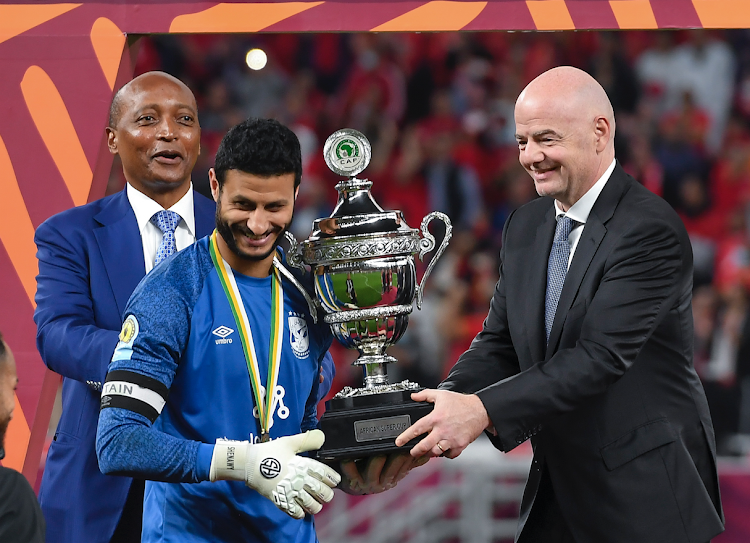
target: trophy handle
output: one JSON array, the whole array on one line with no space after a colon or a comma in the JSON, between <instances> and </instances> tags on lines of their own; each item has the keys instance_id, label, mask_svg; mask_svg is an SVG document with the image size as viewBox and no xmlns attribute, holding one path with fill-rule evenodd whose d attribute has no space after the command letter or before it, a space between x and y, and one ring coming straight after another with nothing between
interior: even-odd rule
<instances>
[{"instance_id":1,"label":"trophy handle","mask_svg":"<svg viewBox=\"0 0 750 543\"><path fill-rule=\"evenodd\" d=\"M291 246L286 259L288 264L293 267L302 270L306 269L304 267L300 246L293 234L287 230L283 234Z\"/></svg>"},{"instance_id":2,"label":"trophy handle","mask_svg":"<svg viewBox=\"0 0 750 543\"><path fill-rule=\"evenodd\" d=\"M429 223L434 219L439 219L446 225L445 236L440 246L431 260L417 289L416 298L417 306L421 311L423 292L425 283L436 263L445 250L452 235L452 224L448 216L441 212L431 212L423 218L420 229L423 237L420 241L419 259L422 260L425 254L433 250L436 244L434 236L429 232L428 227Z\"/></svg>"},{"instance_id":3,"label":"trophy handle","mask_svg":"<svg viewBox=\"0 0 750 543\"><path fill-rule=\"evenodd\" d=\"M274 255L273 264L277 270L293 284L304 297L308 305L309 310L315 324L316 324L318 320L317 313L318 305L314 299L310 296L306 290L290 271L285 268L277 256Z\"/></svg>"}]
</instances>

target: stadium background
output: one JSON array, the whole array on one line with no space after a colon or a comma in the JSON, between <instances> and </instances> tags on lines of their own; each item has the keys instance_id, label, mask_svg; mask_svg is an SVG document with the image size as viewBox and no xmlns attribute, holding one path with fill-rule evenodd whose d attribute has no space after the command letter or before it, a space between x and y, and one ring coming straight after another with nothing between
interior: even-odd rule
<instances>
[{"instance_id":1,"label":"stadium background","mask_svg":"<svg viewBox=\"0 0 750 543\"><path fill-rule=\"evenodd\" d=\"M429 387L438 383L481 327L497 277L497 259L504 221L512 210L536 197L531 179L518 164L512 111L517 95L532 78L554 65L574 65L591 73L606 89L615 109L617 158L629 173L676 208L690 233L695 259L695 363L709 397L723 469L725 504L730 521L729 532L716 541L747 541L748 531L733 535L744 515L735 519L733 511L750 505L750 489L741 484L744 461L750 451L750 110L750 31L681 30L657 32L305 34L154 36L140 39L135 72L162 69L184 80L197 96L202 133L202 152L192 177L196 188L210 197L206 176L220 139L229 127L249 116L274 117L295 129L303 145L304 173L293 229L299 240L309 236L313 218L329 215L335 203L338 177L327 169L322 154L323 141L335 130L346 126L362 131L373 144L373 161L362 175L372 180L375 199L386 209L401 209L409 225L416 228L430 210L447 212L456 228L452 242L427 285L423 311L414 313L405 338L390 350L400 361L389 369L393 379L409 378ZM360 520L331 530L331 538L356 535L366 541L420 540L418 525L385 536L374 520L404 513L425 493L466 493L464 478L471 478L471 463L457 471L432 469L412 489L414 496L393 497L368 509L367 501L348 499ZM447 496L414 522L442 521L443 541L477 541L461 508L471 508L464 498ZM355 354L335 347L338 373L334 389L362 383L359 371L348 366ZM513 516L514 496L495 504L489 515L496 522ZM247 51L258 48L266 53L269 61L262 70L250 70L245 62ZM119 164L114 163L107 189L108 194L125 186ZM503 479L524 472L512 463L495 475ZM324 514L320 522L324 536L335 515ZM492 462L503 462L485 448Z\"/></svg>"},{"instance_id":2,"label":"stadium background","mask_svg":"<svg viewBox=\"0 0 750 543\"><path fill-rule=\"evenodd\" d=\"M408 337L398 345L401 376L414 376L426 385L439 378L472 335L486 311L486 289L494 280L497 234L507 210L532 197L506 140L515 92L544 68L564 62L590 69L610 92L618 112L618 156L648 186L679 209L691 232L697 258L696 321L696 364L706 384L719 434L720 470L729 530L718 541L747 541L750 530L745 512L750 499L743 392L746 335L746 174L747 31L629 33L562 32L482 34L248 35L253 32L499 30L562 30L604 28L750 28L750 6L742 0L706 0L392 1L219 3L186 0L169 4L116 0L56 5L20 0L15 4L0 3L0 99L0 276L4 285L0 299L0 326L15 351L21 379L4 462L35 479L57 377L45 371L34 346L33 303L35 269L33 228L51 214L104 195L111 160L103 144L102 129L112 91L138 71L161 67L183 78L197 90L206 129L205 152L194 179L198 185L211 161L217 135L207 124L213 110L226 126L252 101L267 106L275 101L278 117L296 126L310 154L308 212L298 214L298 235L305 237L311 218L331 207L335 180L321 166L316 147L339 122L364 127L379 152L368 174L376 183L375 192L384 207L401 207L414 227L426 210L444 207L466 222L429 287L430 309L414 317ZM389 493L353 501L341 495L318 519L322 541L503 541L512 533L519 489L528 467L528 448L504 456L477 442L456 461L433 461ZM258 44L272 57L267 71L252 74L242 65L245 49ZM212 32L243 33L239 36L164 36L139 39L139 34ZM208 76L226 80L228 99L205 88ZM346 370L348 353L338 353L340 385L359 376ZM122 185L111 175L109 191ZM313 82L295 84L300 73ZM241 94L261 90L255 99Z\"/></svg>"}]
</instances>

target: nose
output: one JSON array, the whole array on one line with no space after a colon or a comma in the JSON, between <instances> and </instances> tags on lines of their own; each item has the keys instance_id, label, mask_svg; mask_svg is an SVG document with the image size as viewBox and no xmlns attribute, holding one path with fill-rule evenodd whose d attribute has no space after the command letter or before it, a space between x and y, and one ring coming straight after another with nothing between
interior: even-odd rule
<instances>
[{"instance_id":1,"label":"nose","mask_svg":"<svg viewBox=\"0 0 750 543\"><path fill-rule=\"evenodd\" d=\"M255 235L261 235L269 231L270 223L267 212L259 207L258 208L250 212L246 224L248 229Z\"/></svg>"},{"instance_id":2,"label":"nose","mask_svg":"<svg viewBox=\"0 0 750 543\"><path fill-rule=\"evenodd\" d=\"M540 163L544 160L544 153L543 153L540 145L532 141L528 141L522 150L520 150L520 156L519 158L522 165L531 170L532 165Z\"/></svg>"},{"instance_id":3,"label":"nose","mask_svg":"<svg viewBox=\"0 0 750 543\"><path fill-rule=\"evenodd\" d=\"M176 138L177 131L176 128L176 124L173 119L168 116L164 116L159 123L157 133L157 137L163 140L170 141Z\"/></svg>"}]
</instances>

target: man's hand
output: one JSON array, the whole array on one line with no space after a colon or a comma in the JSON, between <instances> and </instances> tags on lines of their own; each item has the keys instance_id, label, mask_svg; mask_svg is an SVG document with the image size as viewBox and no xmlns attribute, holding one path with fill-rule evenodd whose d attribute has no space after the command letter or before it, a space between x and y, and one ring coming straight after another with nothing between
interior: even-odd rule
<instances>
[{"instance_id":1,"label":"man's hand","mask_svg":"<svg viewBox=\"0 0 750 543\"><path fill-rule=\"evenodd\" d=\"M304 517L305 513L316 514L322 509L322 504L330 501L333 496L333 489L340 481L340 475L327 466L315 460L297 455L298 453L320 449L324 442L324 433L318 429L299 434L283 437L264 443L251 444L246 441L217 440L214 450L210 470L210 480L239 480L274 502L278 508L295 518L300 519Z\"/></svg>"},{"instance_id":2,"label":"man's hand","mask_svg":"<svg viewBox=\"0 0 750 543\"><path fill-rule=\"evenodd\" d=\"M429 434L410 450L412 457L417 458L427 455L431 457L440 456L455 458L486 429L492 425L482 401L475 395L466 395L444 390L427 389L410 395L413 400L434 403L434 409L430 414L418 420L396 439L396 445L401 446L421 435L427 433Z\"/></svg>"},{"instance_id":3,"label":"man's hand","mask_svg":"<svg viewBox=\"0 0 750 543\"><path fill-rule=\"evenodd\" d=\"M379 493L392 488L409 473L411 469L423 465L429 460L428 456L415 458L404 452L397 452L387 456L383 455L373 456L367 459L357 460L345 460L341 462L340 467L342 478L339 488L349 494L358 495Z\"/></svg>"}]
</instances>

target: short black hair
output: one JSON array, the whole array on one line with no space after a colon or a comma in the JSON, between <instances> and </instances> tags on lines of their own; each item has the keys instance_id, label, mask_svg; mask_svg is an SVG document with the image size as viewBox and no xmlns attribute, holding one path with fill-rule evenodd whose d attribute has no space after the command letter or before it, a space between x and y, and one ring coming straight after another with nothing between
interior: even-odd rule
<instances>
[{"instance_id":1,"label":"short black hair","mask_svg":"<svg viewBox=\"0 0 750 543\"><path fill-rule=\"evenodd\" d=\"M115 94L112 100L110 107L108 121L108 127L115 128L119 122L120 117L122 113L122 96L124 93L124 89L126 89L127 85L123 85Z\"/></svg>"},{"instance_id":2,"label":"short black hair","mask_svg":"<svg viewBox=\"0 0 750 543\"><path fill-rule=\"evenodd\" d=\"M301 149L298 138L292 130L273 119L250 118L231 128L223 138L216 154L214 168L220 191L223 185L227 171L236 170L262 177L278 176L293 173L295 189L300 185L302 173Z\"/></svg>"}]
</instances>

